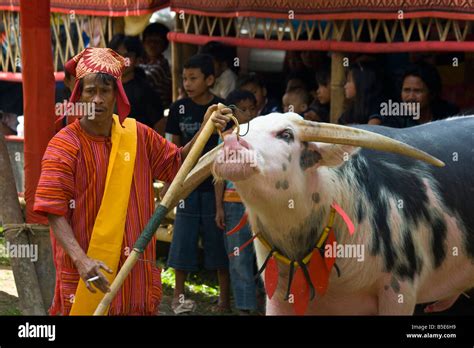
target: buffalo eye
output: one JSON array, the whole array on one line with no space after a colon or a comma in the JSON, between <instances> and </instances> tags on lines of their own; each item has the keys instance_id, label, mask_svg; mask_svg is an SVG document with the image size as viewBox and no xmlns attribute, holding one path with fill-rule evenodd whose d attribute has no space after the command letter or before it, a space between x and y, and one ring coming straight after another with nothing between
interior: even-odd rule
<instances>
[{"instance_id":1,"label":"buffalo eye","mask_svg":"<svg viewBox=\"0 0 474 348\"><path fill-rule=\"evenodd\" d=\"M290 129L285 129L277 133L276 137L285 141L288 143L294 141L294 135L292 130Z\"/></svg>"}]
</instances>

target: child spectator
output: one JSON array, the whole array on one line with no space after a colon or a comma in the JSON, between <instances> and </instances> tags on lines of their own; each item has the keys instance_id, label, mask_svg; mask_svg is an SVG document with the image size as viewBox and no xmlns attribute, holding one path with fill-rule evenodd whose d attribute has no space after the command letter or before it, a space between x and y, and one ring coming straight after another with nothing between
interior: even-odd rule
<instances>
[{"instance_id":1,"label":"child spectator","mask_svg":"<svg viewBox=\"0 0 474 348\"><path fill-rule=\"evenodd\" d=\"M203 54L210 54L213 58L215 75L216 79L215 83L211 90L212 93L217 96L222 98L226 98L230 92L236 88L237 76L231 68L234 57L235 59L236 53L235 48L225 45L219 42L211 41L202 47L201 52Z\"/></svg>"},{"instance_id":2,"label":"child spectator","mask_svg":"<svg viewBox=\"0 0 474 348\"><path fill-rule=\"evenodd\" d=\"M284 112L293 112L298 114L302 116L308 109L310 102L310 96L308 91L302 88L295 88L288 91L283 95L282 102Z\"/></svg>"},{"instance_id":3,"label":"child spectator","mask_svg":"<svg viewBox=\"0 0 474 348\"><path fill-rule=\"evenodd\" d=\"M377 71L371 62L360 62L350 67L347 73L344 88L346 103L346 109L338 120L338 124L364 124L368 122L370 116L380 113L382 98L382 93L381 82L378 78Z\"/></svg>"},{"instance_id":4,"label":"child spectator","mask_svg":"<svg viewBox=\"0 0 474 348\"><path fill-rule=\"evenodd\" d=\"M316 93L316 98L311 104L308 111L304 113L304 118L311 121L324 122L329 122L330 106L330 74L329 70L322 70L316 73L316 79L318 86Z\"/></svg>"},{"instance_id":5,"label":"child spectator","mask_svg":"<svg viewBox=\"0 0 474 348\"><path fill-rule=\"evenodd\" d=\"M241 76L239 79L237 84L239 89L248 91L254 94L257 102L257 116L271 114L269 113L281 111L280 110L277 100L267 98L267 90L264 83L262 78L254 73L249 74Z\"/></svg>"},{"instance_id":6,"label":"child spectator","mask_svg":"<svg viewBox=\"0 0 474 348\"><path fill-rule=\"evenodd\" d=\"M224 244L223 231L218 228L215 221L216 212L214 186L211 177L205 181L182 202L178 205L174 227L174 231L168 259L168 266L175 269L175 287L172 307L176 314L193 310L195 305L193 300L184 300L185 288L185 282L188 272L193 272L199 270L198 259L198 239L201 234L204 251L204 268L211 270L217 270L220 292L218 305L214 307L216 311L223 312L230 311L230 301L228 261ZM171 107L165 132L172 134L172 142L180 146L184 145L192 139L199 129L206 111L210 105L225 102L214 95L209 91L215 80L212 56L199 54L191 57L184 66L183 73L183 86L188 97L176 101ZM212 136L204 148L205 153L217 145L218 138L217 134Z\"/></svg>"},{"instance_id":7,"label":"child spectator","mask_svg":"<svg viewBox=\"0 0 474 348\"><path fill-rule=\"evenodd\" d=\"M235 302L235 306L241 315L247 315L257 310L257 288L254 273L254 268L256 263L254 250L251 245L241 251L238 256L229 258L229 265L231 284ZM228 231L237 225L244 214L245 208L232 182L228 181L220 181L215 184L216 206L216 222L217 226L225 231ZM237 90L230 93L226 101L226 105L230 105L234 104L238 109L234 114L240 123L247 123L257 115L256 100L254 96L251 92ZM250 227L247 223L242 229L232 235L224 237L227 253L230 254L252 237Z\"/></svg>"},{"instance_id":8,"label":"child spectator","mask_svg":"<svg viewBox=\"0 0 474 348\"><path fill-rule=\"evenodd\" d=\"M160 97L163 109L168 109L172 101L172 83L170 67L168 62L163 53L167 50L169 43L167 36L169 29L164 25L160 23L152 23L147 26L143 33L143 44L146 55L144 60L144 64L139 66L145 71L148 81Z\"/></svg>"},{"instance_id":9,"label":"child spectator","mask_svg":"<svg viewBox=\"0 0 474 348\"><path fill-rule=\"evenodd\" d=\"M225 104L228 105L235 105L237 108L236 113L236 117L240 123L248 123L249 121L257 116L257 104L255 96L250 92L242 90L234 90L227 96Z\"/></svg>"},{"instance_id":10,"label":"child spectator","mask_svg":"<svg viewBox=\"0 0 474 348\"><path fill-rule=\"evenodd\" d=\"M158 131L160 135L164 135L164 126L163 109L160 101L160 97L153 89L146 79L145 72L137 66L144 54L144 49L138 37L128 36L121 34L116 34L112 39L108 46L124 57L127 61L127 66L122 75L123 86L131 106L129 117L133 118L142 123Z\"/></svg>"}]
</instances>

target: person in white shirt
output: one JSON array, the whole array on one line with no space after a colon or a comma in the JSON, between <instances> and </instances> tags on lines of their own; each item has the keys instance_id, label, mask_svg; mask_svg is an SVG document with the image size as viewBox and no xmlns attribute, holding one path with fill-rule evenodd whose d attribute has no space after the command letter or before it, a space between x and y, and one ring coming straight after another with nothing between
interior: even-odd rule
<instances>
[{"instance_id":1,"label":"person in white shirt","mask_svg":"<svg viewBox=\"0 0 474 348\"><path fill-rule=\"evenodd\" d=\"M211 93L221 98L226 98L229 94L232 91L236 88L237 76L234 71L229 67L231 67L236 56L236 51L234 47L227 46L219 42L211 41L202 47L201 53L208 54L213 58L216 81L211 89Z\"/></svg>"}]
</instances>

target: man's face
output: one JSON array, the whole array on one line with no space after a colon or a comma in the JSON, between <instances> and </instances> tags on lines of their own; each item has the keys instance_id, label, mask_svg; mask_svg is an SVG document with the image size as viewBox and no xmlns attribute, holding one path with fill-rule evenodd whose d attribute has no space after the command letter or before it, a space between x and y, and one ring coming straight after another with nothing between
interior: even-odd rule
<instances>
[{"instance_id":1,"label":"man's face","mask_svg":"<svg viewBox=\"0 0 474 348\"><path fill-rule=\"evenodd\" d=\"M123 72L123 76L127 75L132 71L133 71L137 63L136 53L132 52L128 52L125 46L124 45L120 45L117 50L117 53L124 57L126 61L126 66Z\"/></svg>"},{"instance_id":2,"label":"man's face","mask_svg":"<svg viewBox=\"0 0 474 348\"><path fill-rule=\"evenodd\" d=\"M88 74L83 79L83 86L80 101L82 102L94 104L95 113L92 117L88 117L88 121L100 123L112 117L116 99L114 83L106 84L97 78L97 74Z\"/></svg>"},{"instance_id":3,"label":"man's face","mask_svg":"<svg viewBox=\"0 0 474 348\"><path fill-rule=\"evenodd\" d=\"M207 92L209 88L213 85L214 81L214 76L210 75L206 78L202 72L200 68L184 68L183 71L183 86L187 95L191 98L195 98L200 96Z\"/></svg>"},{"instance_id":4,"label":"man's face","mask_svg":"<svg viewBox=\"0 0 474 348\"><path fill-rule=\"evenodd\" d=\"M253 93L257 101L257 110L261 110L265 104L266 100L266 96L267 92L266 89L261 87L256 84L252 83L248 83L248 84L242 86L241 89Z\"/></svg>"},{"instance_id":5,"label":"man's face","mask_svg":"<svg viewBox=\"0 0 474 348\"><path fill-rule=\"evenodd\" d=\"M428 89L426 85L419 77L413 76L407 76L403 82L401 94L401 98L403 102L411 103L415 102L420 104L420 109L423 110L429 106L430 97Z\"/></svg>"},{"instance_id":6,"label":"man's face","mask_svg":"<svg viewBox=\"0 0 474 348\"><path fill-rule=\"evenodd\" d=\"M257 116L257 111L256 104L253 100L249 99L245 99L247 100L242 100L237 103L236 105L239 110L236 113L236 118L238 119L239 123L247 123L251 120Z\"/></svg>"},{"instance_id":7,"label":"man's face","mask_svg":"<svg viewBox=\"0 0 474 348\"><path fill-rule=\"evenodd\" d=\"M158 34L150 34L144 39L143 44L147 55L150 59L154 59L162 55L165 50L166 44L166 42L164 38Z\"/></svg>"}]
</instances>

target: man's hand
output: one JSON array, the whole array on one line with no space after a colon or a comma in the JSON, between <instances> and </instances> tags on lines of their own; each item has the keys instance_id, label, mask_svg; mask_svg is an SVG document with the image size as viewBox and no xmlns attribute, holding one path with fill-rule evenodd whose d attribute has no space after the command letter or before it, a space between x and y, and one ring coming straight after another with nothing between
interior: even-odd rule
<instances>
[{"instance_id":1,"label":"man's hand","mask_svg":"<svg viewBox=\"0 0 474 348\"><path fill-rule=\"evenodd\" d=\"M223 131L225 128L227 124L231 119L230 117L232 114L232 110L229 108L225 107L221 109L217 108L219 106L214 104L209 107L206 113L206 117L205 118L203 124L206 124L208 119L211 118L211 119L214 124L214 125L218 130ZM214 111L215 111L214 115L212 115Z\"/></svg>"},{"instance_id":2,"label":"man's hand","mask_svg":"<svg viewBox=\"0 0 474 348\"><path fill-rule=\"evenodd\" d=\"M55 237L66 252L71 258L75 265L78 271L80 276L84 281L89 291L96 294L96 290L92 287L92 283L100 290L105 293L109 291L109 283L100 269L101 268L109 273L113 273L111 269L101 261L91 259L88 257L75 238L72 228L64 216L60 216L52 214L48 214L48 220ZM96 276L100 278L92 282L87 282L87 280Z\"/></svg>"},{"instance_id":3,"label":"man's hand","mask_svg":"<svg viewBox=\"0 0 474 348\"><path fill-rule=\"evenodd\" d=\"M225 230L225 215L224 210L222 206L216 206L216 213L215 220L216 224L220 229Z\"/></svg>"},{"instance_id":4,"label":"man's hand","mask_svg":"<svg viewBox=\"0 0 474 348\"><path fill-rule=\"evenodd\" d=\"M88 257L86 257L77 262L76 266L81 277L85 283L88 290L93 293L97 291L93 288L92 284L105 294L110 291L109 284L108 280L100 270L101 268L112 275L113 272L106 264L101 261L92 259ZM98 280L88 282L87 280L98 276Z\"/></svg>"}]
</instances>

